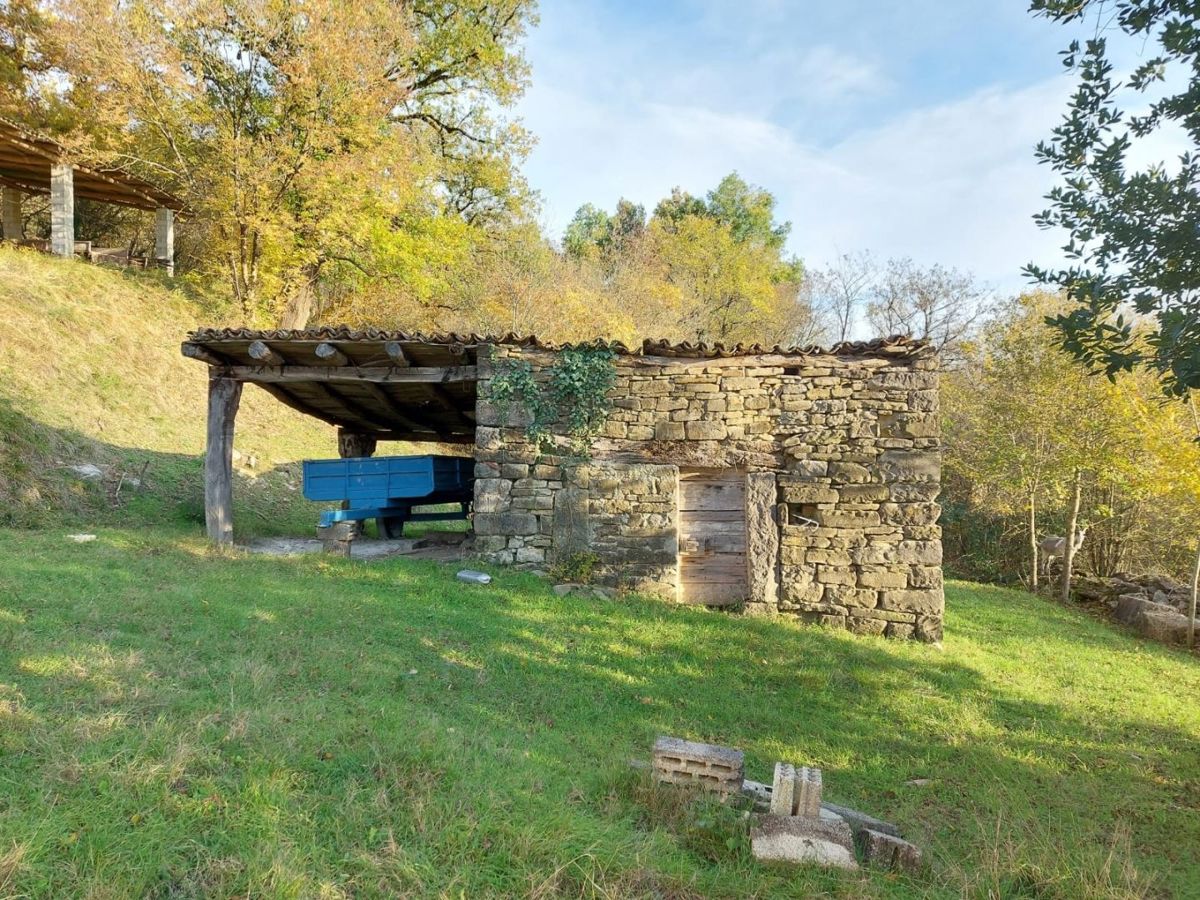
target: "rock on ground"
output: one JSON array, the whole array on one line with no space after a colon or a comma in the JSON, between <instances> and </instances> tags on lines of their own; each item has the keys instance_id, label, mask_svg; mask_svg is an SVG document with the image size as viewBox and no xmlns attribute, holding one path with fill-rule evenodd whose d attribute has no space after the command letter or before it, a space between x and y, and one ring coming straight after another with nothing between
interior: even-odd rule
<instances>
[{"instance_id":1,"label":"rock on ground","mask_svg":"<svg viewBox=\"0 0 1200 900\"><path fill-rule=\"evenodd\" d=\"M1169 609L1163 611L1148 609L1143 609L1134 620L1133 625L1144 637L1165 643L1186 644L1189 630L1189 617Z\"/></svg>"},{"instance_id":2,"label":"rock on ground","mask_svg":"<svg viewBox=\"0 0 1200 900\"><path fill-rule=\"evenodd\" d=\"M916 872L920 870L922 862L922 851L914 845L894 835L884 833L868 828L856 831L855 840L863 856L864 863L873 867L908 872Z\"/></svg>"},{"instance_id":3,"label":"rock on ground","mask_svg":"<svg viewBox=\"0 0 1200 900\"><path fill-rule=\"evenodd\" d=\"M1119 597L1114 612L1114 618L1121 623L1128 625L1134 625L1143 611L1148 611L1164 613L1176 613L1175 607L1153 601L1140 594L1124 594Z\"/></svg>"},{"instance_id":4,"label":"rock on ground","mask_svg":"<svg viewBox=\"0 0 1200 900\"><path fill-rule=\"evenodd\" d=\"M752 852L757 860L812 864L852 870L858 869L849 825L839 819L765 815L759 815L751 831Z\"/></svg>"},{"instance_id":5,"label":"rock on ground","mask_svg":"<svg viewBox=\"0 0 1200 900\"><path fill-rule=\"evenodd\" d=\"M864 829L868 829L885 834L900 837L900 832L897 826L870 816L866 814L850 808L827 802L822 802L822 808L841 817L850 827L855 834Z\"/></svg>"}]
</instances>

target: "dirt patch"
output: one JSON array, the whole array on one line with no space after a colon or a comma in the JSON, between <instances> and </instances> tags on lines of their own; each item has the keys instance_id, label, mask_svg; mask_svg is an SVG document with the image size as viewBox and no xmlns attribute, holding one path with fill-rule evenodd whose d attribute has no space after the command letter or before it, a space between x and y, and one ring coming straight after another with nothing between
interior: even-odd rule
<instances>
[{"instance_id":1,"label":"dirt patch","mask_svg":"<svg viewBox=\"0 0 1200 900\"><path fill-rule=\"evenodd\" d=\"M423 536L418 538L387 540L366 537L355 540L351 546L351 558L373 560L403 555L416 558L452 561L464 558L466 545L465 534L457 534L456 539L447 540L442 537ZM250 553L279 557L294 556L322 552L322 542L316 539L309 538L275 537L256 539L240 547Z\"/></svg>"}]
</instances>

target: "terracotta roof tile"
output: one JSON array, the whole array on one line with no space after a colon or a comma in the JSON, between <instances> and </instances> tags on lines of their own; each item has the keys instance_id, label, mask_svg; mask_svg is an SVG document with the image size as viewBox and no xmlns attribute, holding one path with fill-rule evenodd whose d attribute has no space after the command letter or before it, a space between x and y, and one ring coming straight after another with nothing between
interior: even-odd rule
<instances>
[{"instance_id":1,"label":"terracotta roof tile","mask_svg":"<svg viewBox=\"0 0 1200 900\"><path fill-rule=\"evenodd\" d=\"M887 356L900 357L917 356L929 351L928 343L899 335L867 341L845 341L826 347L815 345L792 347L737 344L676 342L647 339L636 350L618 341L608 341L598 338L593 341L557 344L543 341L535 336L514 334L493 335L391 331L371 328L355 329L343 326L325 326L306 330L259 330L243 328L201 328L188 334L188 342L199 344L216 344L233 341L308 342L316 341L367 342L391 341L435 345L458 345L469 346L489 344L531 348L553 351L576 347L608 348L620 355L658 356L684 358L722 358L768 354L806 356L830 355L839 356Z\"/></svg>"}]
</instances>

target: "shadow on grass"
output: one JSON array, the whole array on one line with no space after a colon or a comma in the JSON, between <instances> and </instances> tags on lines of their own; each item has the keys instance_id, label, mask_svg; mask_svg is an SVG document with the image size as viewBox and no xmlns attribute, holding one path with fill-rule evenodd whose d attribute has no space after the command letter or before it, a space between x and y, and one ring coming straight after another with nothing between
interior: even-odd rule
<instances>
[{"instance_id":1,"label":"shadow on grass","mask_svg":"<svg viewBox=\"0 0 1200 900\"><path fill-rule=\"evenodd\" d=\"M0 526L29 528L63 526L79 528L171 525L175 526L204 525L203 456L124 447L97 440L79 431L48 426L18 411L9 400L0 395ZM300 467L297 461L255 471L239 469L235 472L234 515L239 537L292 534L311 536L322 505L303 500ZM97 478L82 477L70 467L85 464L98 466L102 474ZM200 398L196 415L203 415Z\"/></svg>"},{"instance_id":2,"label":"shadow on grass","mask_svg":"<svg viewBox=\"0 0 1200 900\"><path fill-rule=\"evenodd\" d=\"M797 884L738 860L709 865L639 829L626 766L663 733L743 747L749 777L768 782L776 759L822 765L828 795L898 822L933 854L933 879L911 885L912 894L972 892L996 847L998 825L1044 868L1093 866L1111 844L1118 822L1129 829L1137 865L1172 886L1194 883L1200 864L1186 849L1199 843L1197 715L1145 672L1113 668L1131 642L1093 623L1015 592L950 586L945 649L641 601L554 597L544 581L502 570L490 586L463 586L446 566L416 561L265 560L188 555L158 538L114 533L91 545L56 547L49 536L29 537L32 553L1 549L5 608L21 622L0 635L17 668L7 673L33 715L66 734L119 708L124 717L80 750L84 759L106 759L157 733L164 746L183 734L200 747L174 773L225 794L278 793L276 815L203 819L196 840L213 853L230 829L303 848L305 872L329 872L378 841L369 829L392 829L424 889L527 892L534 880L584 851L623 872L633 856L664 854L652 868L668 879L691 877L713 894ZM1186 680L1172 688L1200 694L1200 677L1175 652L1156 646L1135 651L1147 670L1174 667ZM25 749L28 779L43 777L50 761L35 747ZM159 879L176 879L195 859L165 855ZM380 790L409 807L403 811L368 800ZM812 874L808 888L830 890L840 882ZM385 862L358 860L357 868L376 875ZM433 870L468 865L454 880Z\"/></svg>"}]
</instances>

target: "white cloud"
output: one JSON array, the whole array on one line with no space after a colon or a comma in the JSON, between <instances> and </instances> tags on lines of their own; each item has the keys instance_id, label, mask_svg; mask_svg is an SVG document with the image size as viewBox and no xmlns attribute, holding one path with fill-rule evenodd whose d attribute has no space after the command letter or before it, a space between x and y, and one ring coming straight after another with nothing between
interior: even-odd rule
<instances>
[{"instance_id":1,"label":"white cloud","mask_svg":"<svg viewBox=\"0 0 1200 900\"><path fill-rule=\"evenodd\" d=\"M675 186L703 194L732 169L777 195L781 217L793 221L790 249L812 265L822 265L843 252L867 249L882 257L907 256L969 270L999 290L1014 291L1026 285L1019 271L1028 261L1055 262L1064 236L1040 231L1031 219L1055 177L1035 160L1032 149L1059 121L1073 82L1048 54L1043 68L1023 85L996 84L951 95L960 78L938 81L940 101L919 97L896 81L904 62L882 56L867 58L836 43L830 34L806 45L791 39L796 17L778 0L744 0L744 8L710 2L700 24L669 45L653 27L617 30L611 20L576 6L577 17L555 15L533 39L534 80L520 111L539 142L526 167L529 180L544 194L546 224L558 233L581 203L591 202L610 208L623 196L651 207ZM1164 135L1138 155L1166 159L1178 152L1179 139ZM697 47L714 33L730 36L724 43ZM1028 17L1016 16L1008 28L1031 29Z\"/></svg>"},{"instance_id":2,"label":"white cloud","mask_svg":"<svg viewBox=\"0 0 1200 900\"><path fill-rule=\"evenodd\" d=\"M546 86L533 89L524 112L540 143L528 165L531 182L545 191L547 221L560 230L579 204L593 202L611 207L621 195L650 206L676 185L701 194L732 169L777 194L781 215L794 223L790 248L811 263L822 264L845 250L868 249L882 256L899 255L966 268L1006 289L1020 284L1019 267L1031 258L1054 250L1054 238L1041 234L1030 219L1049 183L1049 173L1035 164L1031 147L1058 119L1067 85L1058 80L1021 90L986 90L958 102L910 111L888 122L859 129L831 146L821 147L762 117L685 105L643 102L616 108Z\"/></svg>"}]
</instances>

